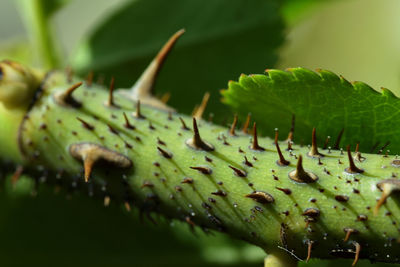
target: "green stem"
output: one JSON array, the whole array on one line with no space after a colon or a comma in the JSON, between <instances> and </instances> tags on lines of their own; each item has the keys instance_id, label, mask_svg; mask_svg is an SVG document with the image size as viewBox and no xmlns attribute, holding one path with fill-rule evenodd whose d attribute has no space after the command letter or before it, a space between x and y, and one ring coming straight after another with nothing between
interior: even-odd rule
<instances>
[{"instance_id":1,"label":"green stem","mask_svg":"<svg viewBox=\"0 0 400 267\"><path fill-rule=\"evenodd\" d=\"M20 11L24 19L26 28L29 34L29 37L34 48L36 52L36 56L39 58L38 62L40 62L41 67L48 69L52 69L60 67L60 61L59 50L56 45L55 39L54 39L52 26L50 23L51 14L46 14L45 1L41 0L20 0L19 3Z\"/></svg>"}]
</instances>

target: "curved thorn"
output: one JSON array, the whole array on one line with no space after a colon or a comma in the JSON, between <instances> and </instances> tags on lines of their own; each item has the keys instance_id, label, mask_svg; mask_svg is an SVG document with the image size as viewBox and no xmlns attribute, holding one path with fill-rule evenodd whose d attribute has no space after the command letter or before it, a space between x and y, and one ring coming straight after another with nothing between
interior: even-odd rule
<instances>
[{"instance_id":1,"label":"curved thorn","mask_svg":"<svg viewBox=\"0 0 400 267\"><path fill-rule=\"evenodd\" d=\"M353 242L354 245L356 249L354 260L352 264L352 266L355 266L357 263L358 262L361 249L361 245L357 242Z\"/></svg>"},{"instance_id":2,"label":"curved thorn","mask_svg":"<svg viewBox=\"0 0 400 267\"><path fill-rule=\"evenodd\" d=\"M275 141L274 141L275 143L279 158L279 160L277 162L278 165L281 166L286 166L290 164L290 162L285 159L281 151L279 146L278 137L279 133L278 130L276 130L275 135Z\"/></svg>"},{"instance_id":3,"label":"curved thorn","mask_svg":"<svg viewBox=\"0 0 400 267\"><path fill-rule=\"evenodd\" d=\"M77 89L84 83L82 82L78 82L67 89L63 92L59 92L55 93L54 98L55 102L59 104L65 106L80 107L81 105L81 103L76 100L72 97L72 93Z\"/></svg>"}]
</instances>

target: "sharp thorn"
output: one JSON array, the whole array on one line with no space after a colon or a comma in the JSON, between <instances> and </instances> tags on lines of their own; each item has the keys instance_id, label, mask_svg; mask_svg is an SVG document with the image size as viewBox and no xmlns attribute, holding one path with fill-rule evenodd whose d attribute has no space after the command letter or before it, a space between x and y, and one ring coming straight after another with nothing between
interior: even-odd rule
<instances>
[{"instance_id":1,"label":"sharp thorn","mask_svg":"<svg viewBox=\"0 0 400 267\"><path fill-rule=\"evenodd\" d=\"M112 107L116 107L115 102L114 104L113 93L114 89L115 79L113 76L111 79L109 90L109 94L107 104L107 106Z\"/></svg>"},{"instance_id":2,"label":"sharp thorn","mask_svg":"<svg viewBox=\"0 0 400 267\"><path fill-rule=\"evenodd\" d=\"M180 120L182 125L181 129L186 130L190 130L186 125L185 121L181 118L183 117L179 117L179 121Z\"/></svg>"},{"instance_id":3,"label":"sharp thorn","mask_svg":"<svg viewBox=\"0 0 400 267\"><path fill-rule=\"evenodd\" d=\"M125 112L123 112L124 120L125 120L124 127L128 129L134 130L135 128L135 126L134 126L130 123L128 118Z\"/></svg>"},{"instance_id":4,"label":"sharp thorn","mask_svg":"<svg viewBox=\"0 0 400 267\"><path fill-rule=\"evenodd\" d=\"M323 157L324 155L318 152L317 142L316 135L316 129L314 126L312 133L312 145L310 150L308 154L311 157Z\"/></svg>"},{"instance_id":5,"label":"sharp thorn","mask_svg":"<svg viewBox=\"0 0 400 267\"><path fill-rule=\"evenodd\" d=\"M265 149L263 147L259 146L258 141L257 133L256 122L254 122L253 125L253 140L252 144L251 149L260 151L264 151Z\"/></svg>"},{"instance_id":6,"label":"sharp thorn","mask_svg":"<svg viewBox=\"0 0 400 267\"><path fill-rule=\"evenodd\" d=\"M242 177L246 177L247 175L248 174L244 171L230 165L229 164L229 168L231 168L234 172L236 176Z\"/></svg>"},{"instance_id":7,"label":"sharp thorn","mask_svg":"<svg viewBox=\"0 0 400 267\"><path fill-rule=\"evenodd\" d=\"M130 168L132 165L132 161L127 157L117 152L113 151L109 149L96 144L84 142L70 145L69 150L70 155L76 159L83 161L84 167L84 176L86 183L89 180L93 167L95 163L101 160L105 162L113 165L119 168Z\"/></svg>"},{"instance_id":8,"label":"sharp thorn","mask_svg":"<svg viewBox=\"0 0 400 267\"><path fill-rule=\"evenodd\" d=\"M250 112L247 116L245 123L242 130L243 132L243 133L247 134L248 133L248 129L250 122L251 116Z\"/></svg>"},{"instance_id":9,"label":"sharp thorn","mask_svg":"<svg viewBox=\"0 0 400 267\"><path fill-rule=\"evenodd\" d=\"M249 194L245 195L245 197L250 198L258 202L258 203L265 204L272 203L274 202L274 198L268 193L261 191L255 191Z\"/></svg>"},{"instance_id":10,"label":"sharp thorn","mask_svg":"<svg viewBox=\"0 0 400 267\"><path fill-rule=\"evenodd\" d=\"M157 147L158 150L162 156L168 159L171 159L173 155L172 154L172 153L166 151L158 146Z\"/></svg>"},{"instance_id":11,"label":"sharp thorn","mask_svg":"<svg viewBox=\"0 0 400 267\"><path fill-rule=\"evenodd\" d=\"M279 160L277 162L278 165L281 166L286 166L290 164L290 162L285 159L283 155L279 146L278 137L279 133L277 129L275 133L275 138L274 143L275 143L279 158Z\"/></svg>"},{"instance_id":12,"label":"sharp thorn","mask_svg":"<svg viewBox=\"0 0 400 267\"><path fill-rule=\"evenodd\" d=\"M381 181L377 184L378 189L383 192L382 193L381 197L378 201L375 207L374 211L374 215L377 215L381 206L385 203L387 198L394 192L396 192L400 191L400 180L398 179L386 179Z\"/></svg>"},{"instance_id":13,"label":"sharp thorn","mask_svg":"<svg viewBox=\"0 0 400 267\"><path fill-rule=\"evenodd\" d=\"M293 142L293 137L295 125L295 116L293 113L292 115L291 128L288 135L286 142L290 143Z\"/></svg>"},{"instance_id":14,"label":"sharp thorn","mask_svg":"<svg viewBox=\"0 0 400 267\"><path fill-rule=\"evenodd\" d=\"M357 263L358 262L361 249L361 245L357 242L353 242L354 245L356 250L355 253L354 262L353 260L352 266L354 267Z\"/></svg>"},{"instance_id":15,"label":"sharp thorn","mask_svg":"<svg viewBox=\"0 0 400 267\"><path fill-rule=\"evenodd\" d=\"M344 128L342 128L338 135L338 136L333 147L333 149L338 150L339 150L340 146L340 142L344 132Z\"/></svg>"},{"instance_id":16,"label":"sharp thorn","mask_svg":"<svg viewBox=\"0 0 400 267\"><path fill-rule=\"evenodd\" d=\"M96 128L92 125L88 123L82 119L78 117L75 118L81 122L83 127L91 131L95 129Z\"/></svg>"},{"instance_id":17,"label":"sharp thorn","mask_svg":"<svg viewBox=\"0 0 400 267\"><path fill-rule=\"evenodd\" d=\"M140 100L144 103L159 108L166 110L172 110L167 106L163 102L156 98L152 95L154 87L155 82L159 72L160 71L167 56L172 49L179 37L184 33L183 29L174 34L161 49L157 55L149 65L137 81L128 92L124 92L128 97L134 100Z\"/></svg>"},{"instance_id":18,"label":"sharp thorn","mask_svg":"<svg viewBox=\"0 0 400 267\"><path fill-rule=\"evenodd\" d=\"M136 111L134 116L139 119L143 119L146 117L141 114L141 102L139 99L137 102Z\"/></svg>"},{"instance_id":19,"label":"sharp thorn","mask_svg":"<svg viewBox=\"0 0 400 267\"><path fill-rule=\"evenodd\" d=\"M198 171L202 173L203 174L208 175L212 173L212 170L210 168L206 167L198 166L193 166L195 167L190 167L190 168Z\"/></svg>"},{"instance_id":20,"label":"sharp thorn","mask_svg":"<svg viewBox=\"0 0 400 267\"><path fill-rule=\"evenodd\" d=\"M236 113L234 116L234 119L230 129L229 134L232 136L236 136L235 129L237 125L238 117Z\"/></svg>"},{"instance_id":21,"label":"sharp thorn","mask_svg":"<svg viewBox=\"0 0 400 267\"><path fill-rule=\"evenodd\" d=\"M363 173L364 171L356 166L354 162L353 158L351 154L350 147L350 145L347 146L347 151L349 163L349 167L345 169L345 171L352 174L357 173Z\"/></svg>"},{"instance_id":22,"label":"sharp thorn","mask_svg":"<svg viewBox=\"0 0 400 267\"><path fill-rule=\"evenodd\" d=\"M72 97L72 93L77 89L83 84L82 82L78 82L67 89L63 92L56 92L54 95L54 100L59 104L65 106L80 107L81 105L81 103L76 100Z\"/></svg>"},{"instance_id":23,"label":"sharp thorn","mask_svg":"<svg viewBox=\"0 0 400 267\"><path fill-rule=\"evenodd\" d=\"M289 178L297 182L302 183L312 183L317 181L318 180L318 176L310 172L305 171L303 167L302 162L303 159L301 155L298 158L297 167L296 165L296 170L293 171L289 173Z\"/></svg>"},{"instance_id":24,"label":"sharp thorn","mask_svg":"<svg viewBox=\"0 0 400 267\"><path fill-rule=\"evenodd\" d=\"M197 124L196 118L193 117L193 130L194 134L192 138L187 140L186 143L188 146L194 149L208 151L213 151L214 149L214 148L211 144L207 143L201 139Z\"/></svg>"},{"instance_id":25,"label":"sharp thorn","mask_svg":"<svg viewBox=\"0 0 400 267\"><path fill-rule=\"evenodd\" d=\"M306 262L308 262L310 260L311 256L312 246L314 242L310 240L308 240L307 243L307 255Z\"/></svg>"}]
</instances>

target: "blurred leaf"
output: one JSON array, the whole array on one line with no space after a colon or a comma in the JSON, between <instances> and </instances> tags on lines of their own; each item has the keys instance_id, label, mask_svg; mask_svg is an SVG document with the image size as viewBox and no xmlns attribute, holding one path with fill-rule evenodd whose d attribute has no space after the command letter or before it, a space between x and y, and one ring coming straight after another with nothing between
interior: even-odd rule
<instances>
[{"instance_id":1,"label":"blurred leaf","mask_svg":"<svg viewBox=\"0 0 400 267\"><path fill-rule=\"evenodd\" d=\"M42 16L46 19L52 16L53 15L60 9L71 1L72 0L19 0L19 4L21 5L23 9L29 9L39 5L40 9L41 15Z\"/></svg>"},{"instance_id":2,"label":"blurred leaf","mask_svg":"<svg viewBox=\"0 0 400 267\"><path fill-rule=\"evenodd\" d=\"M49 70L51 69L60 67L61 57L60 47L59 47L54 34L53 25L51 21L52 16L62 7L67 4L70 0L18 0L19 7L19 11L24 19L25 27L28 33L31 44L31 51L34 55L37 65Z\"/></svg>"},{"instance_id":3,"label":"blurred leaf","mask_svg":"<svg viewBox=\"0 0 400 267\"><path fill-rule=\"evenodd\" d=\"M72 0L38 0L42 2L43 9L45 13L48 17L52 16L56 12L71 1Z\"/></svg>"},{"instance_id":4,"label":"blurred leaf","mask_svg":"<svg viewBox=\"0 0 400 267\"><path fill-rule=\"evenodd\" d=\"M351 84L343 78L327 71L314 72L303 68L295 68L287 71L270 70L264 75L241 76L238 82L230 82L227 90L223 91L224 102L243 117L250 112L260 128L268 135L273 135L273 129L277 127L282 134L289 132L292 114L296 115L296 121L294 138L297 143L304 141L310 143L312 127L316 127L320 146L324 143L326 137L331 136L329 147L333 145L338 134L344 127L344 132L341 143L341 147L351 144L354 148L356 143L360 142L360 150L371 153L371 148L378 142L378 149L390 140L391 154L400 152L400 131L398 127L400 120L398 114L400 110L400 100L387 89L383 89L380 94L364 83L356 82Z\"/></svg>"},{"instance_id":5,"label":"blurred leaf","mask_svg":"<svg viewBox=\"0 0 400 267\"><path fill-rule=\"evenodd\" d=\"M227 80L235 78L242 72L251 72L273 66L277 59L276 50L283 41L283 23L280 14L280 0L254 0L250 2L245 0L216 0L204 2L203 0L137 0L129 3L121 8L96 28L86 41L80 44L72 62L72 67L83 75L91 70L103 74L108 78L115 76L117 84L124 87L130 87L140 75L162 46L174 32L182 28L186 28L186 33L178 42L160 73L156 88L157 93L172 92L170 105L177 108L182 112L191 112L195 104L200 102L205 90L212 93L211 101L206 112L217 112L222 115L218 90L222 88Z\"/></svg>"},{"instance_id":6,"label":"blurred leaf","mask_svg":"<svg viewBox=\"0 0 400 267\"><path fill-rule=\"evenodd\" d=\"M55 195L54 188L40 183L37 196L33 197L31 193L34 187L33 180L22 176L14 187L10 183L10 178L0 190L0 234L2 238L0 245L0 266L160 266L225 266L229 267L238 266L258 266L263 260L264 252L259 248L240 241L231 239L226 235L219 233L207 236L200 229L196 229L196 234L191 233L187 224L176 221L169 223L161 218L157 218L158 224L153 226L146 218L141 224L136 210L131 214L114 204L107 208L103 206L101 200L87 197L81 194L73 194L69 197L65 198L65 191ZM252 257L248 257L249 252Z\"/></svg>"},{"instance_id":7,"label":"blurred leaf","mask_svg":"<svg viewBox=\"0 0 400 267\"><path fill-rule=\"evenodd\" d=\"M282 13L284 18L288 25L292 25L295 26L295 22L296 23L303 18L305 18L308 14L316 9L320 5L334 0L284 0L284 4L282 9Z\"/></svg>"}]
</instances>

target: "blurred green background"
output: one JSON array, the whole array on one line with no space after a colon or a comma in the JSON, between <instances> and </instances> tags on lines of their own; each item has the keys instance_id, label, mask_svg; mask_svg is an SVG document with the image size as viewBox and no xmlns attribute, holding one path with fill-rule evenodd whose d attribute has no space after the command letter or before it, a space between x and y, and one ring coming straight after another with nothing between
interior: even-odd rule
<instances>
[{"instance_id":1,"label":"blurred green background","mask_svg":"<svg viewBox=\"0 0 400 267\"><path fill-rule=\"evenodd\" d=\"M221 104L219 90L226 87L228 80L236 80L241 73L261 73L267 68L307 67L328 69L344 76L350 80L362 80L378 90L381 86L391 89L395 94L400 95L400 55L397 50L400 45L400 2L396 0L252 0L248 1L198 0L101 0L59 1L68 3L50 17L58 48L61 52L61 66L72 66L76 73L83 76L93 70L98 78L108 80L115 75L118 87L128 87L133 83L170 35L182 27L188 31L178 42L160 74L156 87L156 94L172 93L170 104L182 112L190 113L195 104L199 103L205 91L211 91L211 102L206 111L215 114L217 122L223 122L231 116L226 107ZM207 236L198 229L192 234L187 225L177 222L168 222L160 218L157 227L146 220L141 224L135 211L130 215L119 206L103 207L101 201L78 195L66 198L65 194L54 194L53 189L41 184L37 197L31 196L32 184L23 178L15 190L6 183L0 191L0 265L8 266L262 266L264 254L260 249L217 233ZM40 55L31 48L35 38L29 38L30 23L22 18L23 8L28 0L0 0L0 59L9 58L41 67ZM299 266L336 266L340 264L350 265L350 260L334 261L313 261ZM357 266L371 266L369 262L363 261Z\"/></svg>"}]
</instances>

